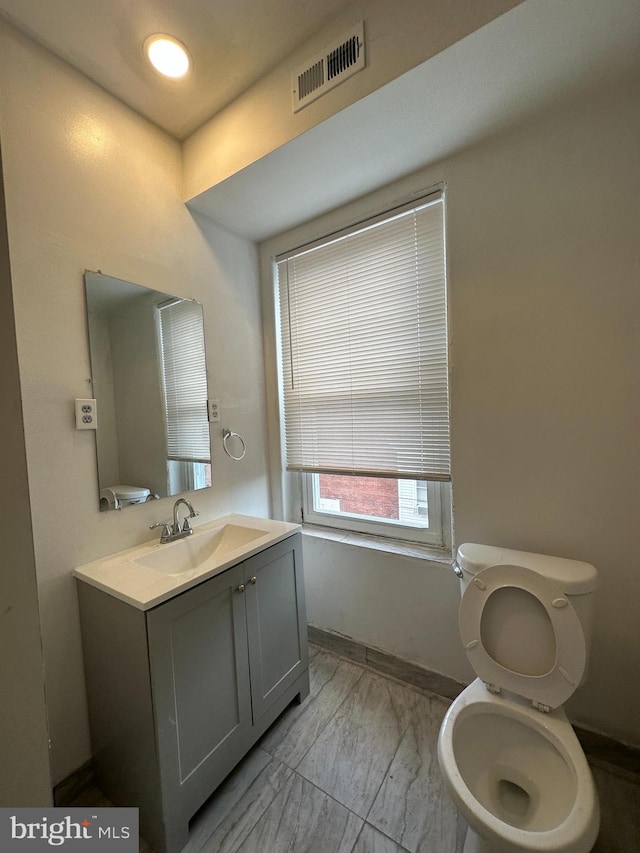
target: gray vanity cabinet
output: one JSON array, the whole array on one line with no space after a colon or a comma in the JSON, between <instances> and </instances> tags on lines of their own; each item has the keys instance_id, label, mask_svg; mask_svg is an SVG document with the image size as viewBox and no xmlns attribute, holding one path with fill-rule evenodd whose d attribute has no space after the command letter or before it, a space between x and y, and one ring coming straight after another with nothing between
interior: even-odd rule
<instances>
[{"instance_id":1,"label":"gray vanity cabinet","mask_svg":"<svg viewBox=\"0 0 640 853\"><path fill-rule=\"evenodd\" d=\"M189 819L292 700L302 701L309 693L308 663L300 533L295 534L146 612L82 581L78 584L94 761L98 783L115 805L139 806L141 833L158 853L178 853L187 841Z\"/></svg>"}]
</instances>

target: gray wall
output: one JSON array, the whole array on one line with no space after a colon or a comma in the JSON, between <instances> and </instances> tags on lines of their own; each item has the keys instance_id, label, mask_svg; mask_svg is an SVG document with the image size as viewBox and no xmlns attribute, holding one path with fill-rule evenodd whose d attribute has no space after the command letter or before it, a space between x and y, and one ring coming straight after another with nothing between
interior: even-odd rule
<instances>
[{"instance_id":1,"label":"gray wall","mask_svg":"<svg viewBox=\"0 0 640 853\"><path fill-rule=\"evenodd\" d=\"M3 687L0 705L0 806L48 806L51 800L43 668L34 553L18 367L1 161L0 162L0 364L0 467L2 486L0 493L0 516L4 522L0 568L0 683Z\"/></svg>"}]
</instances>

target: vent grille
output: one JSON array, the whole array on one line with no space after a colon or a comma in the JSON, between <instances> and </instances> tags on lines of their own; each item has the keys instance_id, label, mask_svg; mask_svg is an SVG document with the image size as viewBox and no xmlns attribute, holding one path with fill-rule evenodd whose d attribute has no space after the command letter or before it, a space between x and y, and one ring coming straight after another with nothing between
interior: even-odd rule
<instances>
[{"instance_id":1,"label":"vent grille","mask_svg":"<svg viewBox=\"0 0 640 853\"><path fill-rule=\"evenodd\" d=\"M338 40L308 62L298 68L292 75L293 111L296 112L365 67L364 36L364 27L362 22L349 31L346 36Z\"/></svg>"},{"instance_id":2,"label":"vent grille","mask_svg":"<svg viewBox=\"0 0 640 853\"><path fill-rule=\"evenodd\" d=\"M298 88L299 98L303 99L325 84L324 65L323 59L313 65L298 76Z\"/></svg>"},{"instance_id":3,"label":"vent grille","mask_svg":"<svg viewBox=\"0 0 640 853\"><path fill-rule=\"evenodd\" d=\"M360 42L357 36L353 36L327 55L327 78L330 80L343 73L357 62L359 56L360 46Z\"/></svg>"}]
</instances>

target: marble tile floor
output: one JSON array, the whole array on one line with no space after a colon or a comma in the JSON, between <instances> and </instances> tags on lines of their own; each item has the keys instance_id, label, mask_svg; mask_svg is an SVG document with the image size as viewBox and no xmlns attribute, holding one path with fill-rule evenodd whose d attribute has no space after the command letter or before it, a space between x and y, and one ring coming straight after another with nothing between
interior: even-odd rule
<instances>
[{"instance_id":1,"label":"marble tile floor","mask_svg":"<svg viewBox=\"0 0 640 853\"><path fill-rule=\"evenodd\" d=\"M450 701L401 682L314 645L310 652L311 694L302 705L291 705L194 817L185 853L462 853L466 827L445 790L438 767L436 749L438 730ZM600 797L602 818L600 835L592 853L638 853L640 849L640 779L618 774L601 762L592 767ZM140 853L154 853L141 840Z\"/></svg>"}]
</instances>

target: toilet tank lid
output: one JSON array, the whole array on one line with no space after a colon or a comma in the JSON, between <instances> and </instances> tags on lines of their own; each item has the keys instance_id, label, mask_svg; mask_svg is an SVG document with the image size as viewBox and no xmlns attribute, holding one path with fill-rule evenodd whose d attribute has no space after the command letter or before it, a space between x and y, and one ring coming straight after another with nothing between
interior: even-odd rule
<instances>
[{"instance_id":1,"label":"toilet tank lid","mask_svg":"<svg viewBox=\"0 0 640 853\"><path fill-rule=\"evenodd\" d=\"M598 586L597 571L592 564L574 560L503 548L470 543L465 543L457 549L457 562L460 568L472 575L492 565L504 564L515 565L530 569L546 577L557 585L568 595L578 595L593 592Z\"/></svg>"},{"instance_id":2,"label":"toilet tank lid","mask_svg":"<svg viewBox=\"0 0 640 853\"><path fill-rule=\"evenodd\" d=\"M116 485L109 487L115 494L117 498L125 500L144 499L149 496L150 490L145 487L125 485Z\"/></svg>"}]
</instances>

